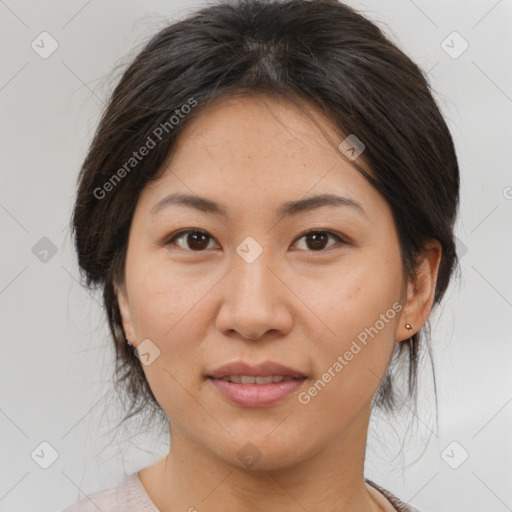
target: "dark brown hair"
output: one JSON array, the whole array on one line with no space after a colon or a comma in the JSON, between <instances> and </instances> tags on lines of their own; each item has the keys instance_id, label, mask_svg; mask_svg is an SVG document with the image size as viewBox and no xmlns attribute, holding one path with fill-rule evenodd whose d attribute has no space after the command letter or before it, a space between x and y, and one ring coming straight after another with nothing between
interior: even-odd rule
<instances>
[{"instance_id":1,"label":"dark brown hair","mask_svg":"<svg viewBox=\"0 0 512 512\"><path fill-rule=\"evenodd\" d=\"M159 177L181 131L190 119L201 115L201 108L212 102L239 93L270 94L293 100L297 104L311 102L332 121L340 133L354 134L365 144L365 151L354 164L386 199L391 207L399 237L404 271L412 278L418 253L425 241L432 238L441 242L442 254L435 296L436 305L441 300L457 262L453 231L459 197L459 170L452 137L433 96L425 73L391 42L375 24L351 8L334 0L303 0L261 1L223 1L199 10L183 20L169 25L155 34L124 72L106 107L79 175L77 196L72 221L79 265L87 286L102 288L104 304L116 352L116 386L130 399L127 418L150 407L160 409L144 376L141 364L124 336L116 295L116 285L123 282L125 258L130 224L139 195L146 184ZM388 372L374 398L374 404L390 412L396 407L393 371L395 366L408 374L407 395L416 402L417 369L421 346L430 351L429 341L419 331L408 340L398 344ZM132 162L133 152L145 145L150 138L156 143L142 159ZM362 161L371 172L366 172L361 165Z\"/></svg>"}]
</instances>

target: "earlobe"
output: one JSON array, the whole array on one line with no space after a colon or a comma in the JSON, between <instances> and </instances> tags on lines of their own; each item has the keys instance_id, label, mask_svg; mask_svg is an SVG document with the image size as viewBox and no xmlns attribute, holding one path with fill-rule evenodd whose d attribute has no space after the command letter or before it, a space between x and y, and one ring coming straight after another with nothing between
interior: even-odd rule
<instances>
[{"instance_id":1,"label":"earlobe","mask_svg":"<svg viewBox=\"0 0 512 512\"><path fill-rule=\"evenodd\" d=\"M407 287L407 297L401 317L401 321L397 331L397 342L405 341L421 329L427 320L433 305L442 250L440 243L436 240L432 240L424 245L418 256L418 263L415 273L415 279L408 282Z\"/></svg>"}]
</instances>

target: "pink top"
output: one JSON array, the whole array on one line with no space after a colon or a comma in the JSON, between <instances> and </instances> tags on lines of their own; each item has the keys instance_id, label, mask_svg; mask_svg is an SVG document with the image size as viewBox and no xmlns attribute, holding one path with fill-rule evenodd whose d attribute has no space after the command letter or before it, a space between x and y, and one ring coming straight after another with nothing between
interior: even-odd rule
<instances>
[{"instance_id":1,"label":"pink top","mask_svg":"<svg viewBox=\"0 0 512 512\"><path fill-rule=\"evenodd\" d=\"M103 512L159 512L147 493L138 476L137 471L125 477L119 486L94 493L61 511L64 512L98 512L99 509ZM366 480L367 487L369 492L378 504L383 508L384 512L420 512L417 510L402 502L396 497L388 491L368 480Z\"/></svg>"}]
</instances>

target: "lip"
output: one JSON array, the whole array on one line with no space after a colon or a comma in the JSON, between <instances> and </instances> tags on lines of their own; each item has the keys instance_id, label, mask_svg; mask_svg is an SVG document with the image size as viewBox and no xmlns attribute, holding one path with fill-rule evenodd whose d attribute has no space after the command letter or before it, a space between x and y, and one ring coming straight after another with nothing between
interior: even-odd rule
<instances>
[{"instance_id":1,"label":"lip","mask_svg":"<svg viewBox=\"0 0 512 512\"><path fill-rule=\"evenodd\" d=\"M228 376L237 375L241 376L243 375L256 377L257 376L263 376L280 375L287 377L301 379L305 378L307 376L299 371L271 361L265 361L261 363L252 365L242 362L233 362L222 366L209 372L207 376L216 379L221 379Z\"/></svg>"},{"instance_id":2,"label":"lip","mask_svg":"<svg viewBox=\"0 0 512 512\"><path fill-rule=\"evenodd\" d=\"M235 404L244 407L265 407L273 405L280 402L298 390L305 383L306 378L298 379L294 379L277 383L265 384L248 384L234 383L210 377L208 379L220 394Z\"/></svg>"},{"instance_id":3,"label":"lip","mask_svg":"<svg viewBox=\"0 0 512 512\"><path fill-rule=\"evenodd\" d=\"M296 391L302 386L307 378L303 373L275 362L266 361L259 364L251 365L241 362L230 363L209 372L208 380L221 395L237 405L244 407L266 407L279 403ZM235 383L222 380L222 378L235 375L242 376L264 376L279 375L290 378L291 380L268 384L249 384Z\"/></svg>"}]
</instances>

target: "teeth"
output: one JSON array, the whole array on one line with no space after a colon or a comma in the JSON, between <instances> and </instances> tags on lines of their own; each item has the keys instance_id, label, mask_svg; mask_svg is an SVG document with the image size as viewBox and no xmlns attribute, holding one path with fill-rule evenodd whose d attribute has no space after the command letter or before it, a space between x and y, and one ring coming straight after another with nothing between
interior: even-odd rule
<instances>
[{"instance_id":1,"label":"teeth","mask_svg":"<svg viewBox=\"0 0 512 512\"><path fill-rule=\"evenodd\" d=\"M265 376L266 377L260 376L255 377L251 376L228 376L221 379L225 381L234 383L251 384L263 384L280 383L278 382L293 380L292 378L279 375Z\"/></svg>"},{"instance_id":2,"label":"teeth","mask_svg":"<svg viewBox=\"0 0 512 512\"><path fill-rule=\"evenodd\" d=\"M264 377L256 377L256 384L271 384L273 381L273 376L268 376ZM275 377L280 377L278 376L277 376Z\"/></svg>"}]
</instances>

